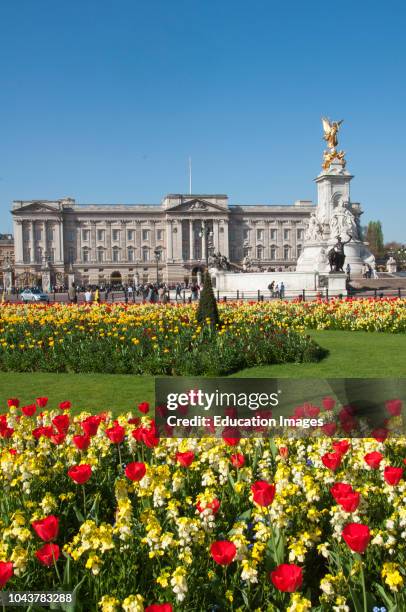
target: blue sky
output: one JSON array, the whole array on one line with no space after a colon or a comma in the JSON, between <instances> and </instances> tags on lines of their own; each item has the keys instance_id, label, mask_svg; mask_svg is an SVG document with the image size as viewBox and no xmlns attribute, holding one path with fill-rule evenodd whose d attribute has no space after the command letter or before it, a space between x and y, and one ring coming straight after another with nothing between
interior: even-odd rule
<instances>
[{"instance_id":1,"label":"blue sky","mask_svg":"<svg viewBox=\"0 0 406 612\"><path fill-rule=\"evenodd\" d=\"M334 119L344 118L340 145L347 151L348 169L353 173L352 200L361 202L365 212L362 221L381 219L386 240L395 239L406 243L405 152L406 148L405 9L404 2L347 1L329 4L324 1L222 0L8 0L0 7L0 231L11 231L10 204L13 199L56 198L70 196L83 203L158 203L166 193L188 192L187 158L192 155L194 193L228 193L231 203L291 203L297 199L316 199L314 177L319 173L323 146L320 116L325 114Z\"/></svg>"}]
</instances>

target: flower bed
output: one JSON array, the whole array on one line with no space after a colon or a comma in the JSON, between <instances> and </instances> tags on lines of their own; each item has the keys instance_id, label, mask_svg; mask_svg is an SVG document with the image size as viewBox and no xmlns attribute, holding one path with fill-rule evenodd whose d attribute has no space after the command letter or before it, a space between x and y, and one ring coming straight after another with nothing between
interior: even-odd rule
<instances>
[{"instance_id":1,"label":"flower bed","mask_svg":"<svg viewBox=\"0 0 406 612\"><path fill-rule=\"evenodd\" d=\"M248 305L222 309L223 323L216 332L209 326L202 326L197 323L195 306L127 306L122 305L78 306L12 306L0 308L0 370L14 371L81 372L193 375L223 375L251 366L275 363L317 361L325 354L310 338L275 318Z\"/></svg>"},{"instance_id":2,"label":"flower bed","mask_svg":"<svg viewBox=\"0 0 406 612\"><path fill-rule=\"evenodd\" d=\"M159 440L145 403L140 405L138 415L128 414L113 422L109 414L69 416L70 402L63 402L58 410L45 411L46 398L38 398L35 404L18 408L15 398L0 419L0 535L0 587L12 590L76 590L78 610L157 612L214 610L301 611L345 612L351 610L406 609L405 581L406 487L405 478L406 438L355 439L351 440L320 437L304 439L242 440L188 439ZM388 427L398 425L400 401L387 402ZM321 412L341 409L328 397Z\"/></svg>"}]
</instances>

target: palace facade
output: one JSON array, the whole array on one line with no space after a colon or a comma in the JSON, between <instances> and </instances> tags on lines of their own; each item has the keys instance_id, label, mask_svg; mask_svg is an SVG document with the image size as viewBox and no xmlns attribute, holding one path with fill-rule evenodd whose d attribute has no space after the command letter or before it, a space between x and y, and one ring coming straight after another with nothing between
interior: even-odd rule
<instances>
[{"instance_id":1,"label":"palace facade","mask_svg":"<svg viewBox=\"0 0 406 612\"><path fill-rule=\"evenodd\" d=\"M76 203L74 199L14 201L12 209L15 246L15 284L19 286L35 284L44 268L50 268L52 284L67 284L67 274L73 274L76 283L100 285L122 283L155 282L157 277L164 282L188 281L205 267L209 253L222 253L236 267L242 266L245 257L249 257L253 265L262 269L293 270L303 247L305 228L314 206L311 201L299 200L291 205L247 205L229 204L227 195L200 195L170 194L165 197L160 205L84 205Z\"/></svg>"}]
</instances>

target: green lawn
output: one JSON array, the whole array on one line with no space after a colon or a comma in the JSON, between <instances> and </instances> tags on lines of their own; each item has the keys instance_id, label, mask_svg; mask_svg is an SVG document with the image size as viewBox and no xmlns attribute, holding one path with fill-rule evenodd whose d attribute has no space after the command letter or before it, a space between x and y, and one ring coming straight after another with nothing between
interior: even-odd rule
<instances>
[{"instance_id":1,"label":"green lawn","mask_svg":"<svg viewBox=\"0 0 406 612\"><path fill-rule=\"evenodd\" d=\"M238 377L330 378L339 377L358 377L365 378L406 377L406 340L405 335L346 331L310 331L311 336L322 346L330 351L329 355L319 363L301 364L288 364L257 367L241 371L232 375ZM8 373L0 373L0 406L3 408L8 397L19 397L23 404L30 403L38 396L48 396L51 407L68 398L72 402L74 411L88 410L93 411L110 409L117 414L121 411L132 409L141 401L154 402L154 378L150 376L87 374Z\"/></svg>"}]
</instances>

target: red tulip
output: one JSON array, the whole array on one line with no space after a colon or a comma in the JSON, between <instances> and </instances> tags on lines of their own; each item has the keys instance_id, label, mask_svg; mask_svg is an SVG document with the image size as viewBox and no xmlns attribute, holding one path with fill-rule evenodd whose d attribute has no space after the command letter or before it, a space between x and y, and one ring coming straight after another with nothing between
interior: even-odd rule
<instances>
[{"instance_id":1,"label":"red tulip","mask_svg":"<svg viewBox=\"0 0 406 612\"><path fill-rule=\"evenodd\" d=\"M332 436L336 433L337 429L337 425L333 422L328 422L330 423L325 423L325 424L321 426L321 429L326 436Z\"/></svg>"},{"instance_id":2,"label":"red tulip","mask_svg":"<svg viewBox=\"0 0 406 612\"><path fill-rule=\"evenodd\" d=\"M278 450L280 456L284 459L286 459L287 458L289 454L289 450L288 447L284 446L280 446Z\"/></svg>"},{"instance_id":3,"label":"red tulip","mask_svg":"<svg viewBox=\"0 0 406 612\"><path fill-rule=\"evenodd\" d=\"M364 458L365 462L373 469L378 469L381 462L383 458L382 454L376 451L375 451L365 455Z\"/></svg>"},{"instance_id":4,"label":"red tulip","mask_svg":"<svg viewBox=\"0 0 406 612\"><path fill-rule=\"evenodd\" d=\"M82 434L84 435L75 435L71 438L75 446L80 450L87 450L90 444L91 438L86 434Z\"/></svg>"},{"instance_id":5,"label":"red tulip","mask_svg":"<svg viewBox=\"0 0 406 612\"><path fill-rule=\"evenodd\" d=\"M353 489L351 485L349 484L338 482L340 483L336 483L330 488L330 492L337 503L338 503L341 498L341 497L346 496L352 493L353 493Z\"/></svg>"},{"instance_id":6,"label":"red tulip","mask_svg":"<svg viewBox=\"0 0 406 612\"><path fill-rule=\"evenodd\" d=\"M141 413L146 414L150 411L149 410L150 407L148 402L142 402L138 405L138 409Z\"/></svg>"},{"instance_id":7,"label":"red tulip","mask_svg":"<svg viewBox=\"0 0 406 612\"><path fill-rule=\"evenodd\" d=\"M125 469L125 473L128 478L133 481L140 481L144 476L146 472L146 465L141 462L132 462L128 463Z\"/></svg>"},{"instance_id":8,"label":"red tulip","mask_svg":"<svg viewBox=\"0 0 406 612\"><path fill-rule=\"evenodd\" d=\"M39 538L40 538L46 542L49 542L57 538L59 529L59 520L55 515L50 515L43 519L32 522L31 526Z\"/></svg>"},{"instance_id":9,"label":"red tulip","mask_svg":"<svg viewBox=\"0 0 406 612\"><path fill-rule=\"evenodd\" d=\"M87 482L90 478L92 474L92 469L90 465L86 464L82 464L71 467L68 471L68 475L75 483L79 484L83 484Z\"/></svg>"},{"instance_id":10,"label":"red tulip","mask_svg":"<svg viewBox=\"0 0 406 612\"><path fill-rule=\"evenodd\" d=\"M13 575L13 563L11 562L0 561L0 588L4 587L9 580L10 580Z\"/></svg>"},{"instance_id":11,"label":"red tulip","mask_svg":"<svg viewBox=\"0 0 406 612\"><path fill-rule=\"evenodd\" d=\"M112 443L116 444L120 444L123 440L125 436L125 429L116 422L115 422L114 426L110 428L105 430L105 433Z\"/></svg>"},{"instance_id":12,"label":"red tulip","mask_svg":"<svg viewBox=\"0 0 406 612\"><path fill-rule=\"evenodd\" d=\"M59 546L54 543L45 544L41 549L36 551L35 555L41 564L47 567L49 567L58 560L60 552Z\"/></svg>"},{"instance_id":13,"label":"red tulip","mask_svg":"<svg viewBox=\"0 0 406 612\"><path fill-rule=\"evenodd\" d=\"M388 466L384 468L384 478L387 483L392 486L396 486L399 482L403 475L403 468L401 467L394 467Z\"/></svg>"},{"instance_id":14,"label":"red tulip","mask_svg":"<svg viewBox=\"0 0 406 612\"><path fill-rule=\"evenodd\" d=\"M344 528L342 532L342 536L349 548L355 552L361 553L365 552L371 537L369 528L367 525L356 523L348 523Z\"/></svg>"},{"instance_id":15,"label":"red tulip","mask_svg":"<svg viewBox=\"0 0 406 612\"><path fill-rule=\"evenodd\" d=\"M30 417L34 415L36 411L36 405L34 404L29 404L31 405L23 406L21 409L22 413L26 416Z\"/></svg>"},{"instance_id":16,"label":"red tulip","mask_svg":"<svg viewBox=\"0 0 406 612\"><path fill-rule=\"evenodd\" d=\"M96 435L101 421L101 419L99 415L94 415L89 417L88 417L81 422L80 425L85 434L86 434L91 437Z\"/></svg>"},{"instance_id":17,"label":"red tulip","mask_svg":"<svg viewBox=\"0 0 406 612\"><path fill-rule=\"evenodd\" d=\"M275 484L270 484L264 480L260 480L251 485L251 491L253 495L253 499L256 504L263 506L269 506L273 502L276 490Z\"/></svg>"},{"instance_id":18,"label":"red tulip","mask_svg":"<svg viewBox=\"0 0 406 612\"><path fill-rule=\"evenodd\" d=\"M71 402L69 401L64 401L59 403L59 409L62 410L69 410L71 407Z\"/></svg>"},{"instance_id":19,"label":"red tulip","mask_svg":"<svg viewBox=\"0 0 406 612\"><path fill-rule=\"evenodd\" d=\"M45 408L48 402L48 398L46 397L38 397L40 398L36 398L36 403L39 408Z\"/></svg>"},{"instance_id":20,"label":"red tulip","mask_svg":"<svg viewBox=\"0 0 406 612\"><path fill-rule=\"evenodd\" d=\"M159 442L159 438L157 435L155 421L151 421L149 427L141 426L136 429L132 431L132 437L138 441L143 442L147 447L151 448L157 446Z\"/></svg>"},{"instance_id":21,"label":"red tulip","mask_svg":"<svg viewBox=\"0 0 406 612\"><path fill-rule=\"evenodd\" d=\"M325 466L333 471L336 471L340 465L342 460L342 456L340 452L335 452L333 453L327 453L322 456L322 462Z\"/></svg>"},{"instance_id":22,"label":"red tulip","mask_svg":"<svg viewBox=\"0 0 406 612\"><path fill-rule=\"evenodd\" d=\"M353 491L345 495L340 496L337 500L339 504L343 509L344 511L349 512L354 512L358 508L360 501L360 492Z\"/></svg>"},{"instance_id":23,"label":"red tulip","mask_svg":"<svg viewBox=\"0 0 406 612\"><path fill-rule=\"evenodd\" d=\"M341 422L341 426L344 432L348 435L357 428L357 423L356 419L352 418L348 418Z\"/></svg>"},{"instance_id":24,"label":"red tulip","mask_svg":"<svg viewBox=\"0 0 406 612\"><path fill-rule=\"evenodd\" d=\"M192 451L188 451L186 452L177 452L176 455L176 459L181 466L184 467L189 467L193 461L195 457L193 452Z\"/></svg>"},{"instance_id":25,"label":"red tulip","mask_svg":"<svg viewBox=\"0 0 406 612\"><path fill-rule=\"evenodd\" d=\"M14 429L5 425L7 426L0 426L0 436L6 439L7 439L11 438L14 432Z\"/></svg>"},{"instance_id":26,"label":"red tulip","mask_svg":"<svg viewBox=\"0 0 406 612\"><path fill-rule=\"evenodd\" d=\"M389 433L388 429L381 427L382 428L377 428L372 431L371 433L371 437L375 438L376 441L383 443L386 439L387 438Z\"/></svg>"},{"instance_id":27,"label":"red tulip","mask_svg":"<svg viewBox=\"0 0 406 612\"><path fill-rule=\"evenodd\" d=\"M152 604L148 606L145 608L145 612L172 612L173 610L172 605L168 603L163 603L165 604Z\"/></svg>"},{"instance_id":28,"label":"red tulip","mask_svg":"<svg viewBox=\"0 0 406 612\"><path fill-rule=\"evenodd\" d=\"M35 428L32 432L32 433L35 439L39 439L42 437L52 438L50 437L55 434L54 433L52 426L41 426L37 428Z\"/></svg>"},{"instance_id":29,"label":"red tulip","mask_svg":"<svg viewBox=\"0 0 406 612\"><path fill-rule=\"evenodd\" d=\"M304 412L306 417L312 418L316 418L320 413L320 408L311 404L304 404Z\"/></svg>"},{"instance_id":30,"label":"red tulip","mask_svg":"<svg viewBox=\"0 0 406 612\"><path fill-rule=\"evenodd\" d=\"M213 514L215 515L218 511L220 507L220 503L218 499L214 498L211 502L205 503L202 505L199 501L196 506L197 510L201 513L205 510L207 509L211 509Z\"/></svg>"},{"instance_id":31,"label":"red tulip","mask_svg":"<svg viewBox=\"0 0 406 612\"><path fill-rule=\"evenodd\" d=\"M239 442L241 438L241 434L239 430L236 428L231 427L227 427L223 429L222 434L222 438L225 443L229 446L236 446Z\"/></svg>"},{"instance_id":32,"label":"red tulip","mask_svg":"<svg viewBox=\"0 0 406 612\"><path fill-rule=\"evenodd\" d=\"M210 551L211 556L216 563L225 566L230 564L234 559L236 555L237 551L235 544L230 541L224 540L222 541L217 541L211 544Z\"/></svg>"},{"instance_id":33,"label":"red tulip","mask_svg":"<svg viewBox=\"0 0 406 612\"><path fill-rule=\"evenodd\" d=\"M273 584L279 591L292 593L300 589L303 582L303 576L302 569L298 566L294 564L281 564L270 574L271 580Z\"/></svg>"},{"instance_id":34,"label":"red tulip","mask_svg":"<svg viewBox=\"0 0 406 612\"><path fill-rule=\"evenodd\" d=\"M69 428L70 420L69 416L64 414L60 414L58 415L52 419L52 423L59 433L64 433L66 434Z\"/></svg>"},{"instance_id":35,"label":"red tulip","mask_svg":"<svg viewBox=\"0 0 406 612\"><path fill-rule=\"evenodd\" d=\"M326 411L327 410L333 410L336 402L333 398L328 396L328 397L323 398L322 403L322 404Z\"/></svg>"},{"instance_id":36,"label":"red tulip","mask_svg":"<svg viewBox=\"0 0 406 612\"><path fill-rule=\"evenodd\" d=\"M19 399L17 398L11 398L7 400L7 404L9 408L10 407L14 406L18 408L20 403Z\"/></svg>"},{"instance_id":37,"label":"red tulip","mask_svg":"<svg viewBox=\"0 0 406 612\"><path fill-rule=\"evenodd\" d=\"M244 466L245 462L245 458L243 454L239 453L238 453L231 455L230 460L233 466L238 469Z\"/></svg>"},{"instance_id":38,"label":"red tulip","mask_svg":"<svg viewBox=\"0 0 406 612\"><path fill-rule=\"evenodd\" d=\"M54 433L50 436L50 439L55 445L59 445L63 443L64 442L66 438L66 434L64 433Z\"/></svg>"},{"instance_id":39,"label":"red tulip","mask_svg":"<svg viewBox=\"0 0 406 612\"><path fill-rule=\"evenodd\" d=\"M342 455L346 454L350 447L350 444L348 440L342 440L338 441L334 441L332 445L335 451L340 453Z\"/></svg>"},{"instance_id":40,"label":"red tulip","mask_svg":"<svg viewBox=\"0 0 406 612\"><path fill-rule=\"evenodd\" d=\"M139 426L141 422L141 418L139 417L132 417L127 420L128 424L136 425Z\"/></svg>"},{"instance_id":41,"label":"red tulip","mask_svg":"<svg viewBox=\"0 0 406 612\"><path fill-rule=\"evenodd\" d=\"M402 410L402 401L399 399L394 399L386 402L385 406L388 412L391 416L398 416L401 414Z\"/></svg>"}]
</instances>

